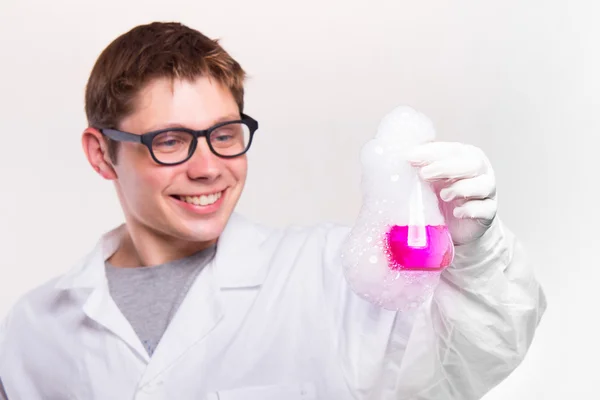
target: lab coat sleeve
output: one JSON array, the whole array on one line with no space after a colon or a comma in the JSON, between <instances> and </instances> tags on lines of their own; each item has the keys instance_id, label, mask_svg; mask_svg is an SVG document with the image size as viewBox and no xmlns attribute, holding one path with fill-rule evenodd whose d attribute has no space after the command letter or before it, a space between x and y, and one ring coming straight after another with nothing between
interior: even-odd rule
<instances>
[{"instance_id":1,"label":"lab coat sleeve","mask_svg":"<svg viewBox=\"0 0 600 400\"><path fill-rule=\"evenodd\" d=\"M422 307L416 315L407 341L396 347L403 357L395 357L393 350L386 355L385 375L395 377L393 385L384 385L395 395L381 398L413 399L460 400L479 399L508 376L524 359L546 306L545 296L539 284L534 277L533 270L520 244L497 217L483 237L469 244L456 247L455 258L451 266L444 271L431 301ZM402 320L398 318L391 334L391 343L388 349L394 349L395 336L406 327L399 326Z\"/></svg>"},{"instance_id":2,"label":"lab coat sleeve","mask_svg":"<svg viewBox=\"0 0 600 400\"><path fill-rule=\"evenodd\" d=\"M397 312L386 310L373 305L352 292L343 275L339 261L340 247L349 230L331 229L327 237L324 287L333 312L334 345L338 348L346 382L358 398L378 400L464 400L479 399L508 376L524 359L546 306L545 297L521 245L497 217L483 237L469 244L455 247L455 260L442 274L432 298L415 311Z\"/></svg>"}]
</instances>

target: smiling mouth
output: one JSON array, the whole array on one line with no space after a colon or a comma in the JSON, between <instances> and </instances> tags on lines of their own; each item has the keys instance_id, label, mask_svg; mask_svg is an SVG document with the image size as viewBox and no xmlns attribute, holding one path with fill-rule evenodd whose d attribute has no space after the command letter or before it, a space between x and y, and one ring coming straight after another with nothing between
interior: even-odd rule
<instances>
[{"instance_id":1,"label":"smiling mouth","mask_svg":"<svg viewBox=\"0 0 600 400\"><path fill-rule=\"evenodd\" d=\"M175 195L171 196L179 200L193 205L200 206L206 206L211 205L217 202L222 196L224 191L222 191L217 193L205 195L196 196L180 195Z\"/></svg>"}]
</instances>

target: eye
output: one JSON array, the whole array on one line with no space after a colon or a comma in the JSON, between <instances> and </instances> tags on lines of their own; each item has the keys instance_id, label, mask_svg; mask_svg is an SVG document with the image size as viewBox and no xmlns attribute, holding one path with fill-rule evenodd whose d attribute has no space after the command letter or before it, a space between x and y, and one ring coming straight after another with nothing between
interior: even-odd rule
<instances>
[{"instance_id":1,"label":"eye","mask_svg":"<svg viewBox=\"0 0 600 400\"><path fill-rule=\"evenodd\" d=\"M181 141L174 139L166 139L168 140L161 141L157 143L154 145L167 147L176 145L176 144L181 142Z\"/></svg>"},{"instance_id":2,"label":"eye","mask_svg":"<svg viewBox=\"0 0 600 400\"><path fill-rule=\"evenodd\" d=\"M192 136L188 132L172 131L164 132L156 136L153 141L152 146L155 151L160 151L164 152L177 150L182 149L187 149L189 145L192 140Z\"/></svg>"},{"instance_id":3,"label":"eye","mask_svg":"<svg viewBox=\"0 0 600 400\"><path fill-rule=\"evenodd\" d=\"M212 144L216 146L227 146L238 141L243 132L243 126L240 124L230 124L219 128L212 133L210 139Z\"/></svg>"},{"instance_id":4,"label":"eye","mask_svg":"<svg viewBox=\"0 0 600 400\"><path fill-rule=\"evenodd\" d=\"M224 132L220 132L216 135L214 135L213 140L219 142L227 142L227 141L232 139L234 136L233 134Z\"/></svg>"}]
</instances>

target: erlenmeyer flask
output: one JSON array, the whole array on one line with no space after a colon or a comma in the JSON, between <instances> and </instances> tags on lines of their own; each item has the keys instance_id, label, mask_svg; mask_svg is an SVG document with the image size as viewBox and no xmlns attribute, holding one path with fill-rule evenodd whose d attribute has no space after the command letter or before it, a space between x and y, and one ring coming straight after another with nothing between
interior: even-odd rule
<instances>
[{"instance_id":1,"label":"erlenmeyer flask","mask_svg":"<svg viewBox=\"0 0 600 400\"><path fill-rule=\"evenodd\" d=\"M429 298L438 282L441 271L451 263L454 255L454 247L432 185L421 180L415 167L411 166L405 156L413 147L434 139L435 133L432 123L427 117L408 107L398 107L384 117L374 138L363 146L361 153L363 206L353 227L342 247L342 262L346 277L352 289L363 298L384 308L395 310L405 310L418 307Z\"/></svg>"}]
</instances>

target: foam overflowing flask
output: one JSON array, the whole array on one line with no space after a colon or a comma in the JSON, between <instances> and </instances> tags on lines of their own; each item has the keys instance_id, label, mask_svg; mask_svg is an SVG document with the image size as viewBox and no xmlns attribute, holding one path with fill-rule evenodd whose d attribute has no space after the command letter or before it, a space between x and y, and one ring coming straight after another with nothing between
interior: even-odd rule
<instances>
[{"instance_id":1,"label":"foam overflowing flask","mask_svg":"<svg viewBox=\"0 0 600 400\"><path fill-rule=\"evenodd\" d=\"M342 263L347 281L354 292L363 298L386 309L401 311L417 308L430 298L439 281L441 272L453 261L454 247L440 208L440 204L431 184L420 179L417 169L407 161L406 154L414 147L434 139L435 131L432 122L424 115L409 107L402 106L395 109L384 117L379 126L376 136L364 145L361 152L362 176L361 185L363 204L354 226L343 244L341 251Z\"/></svg>"}]
</instances>

